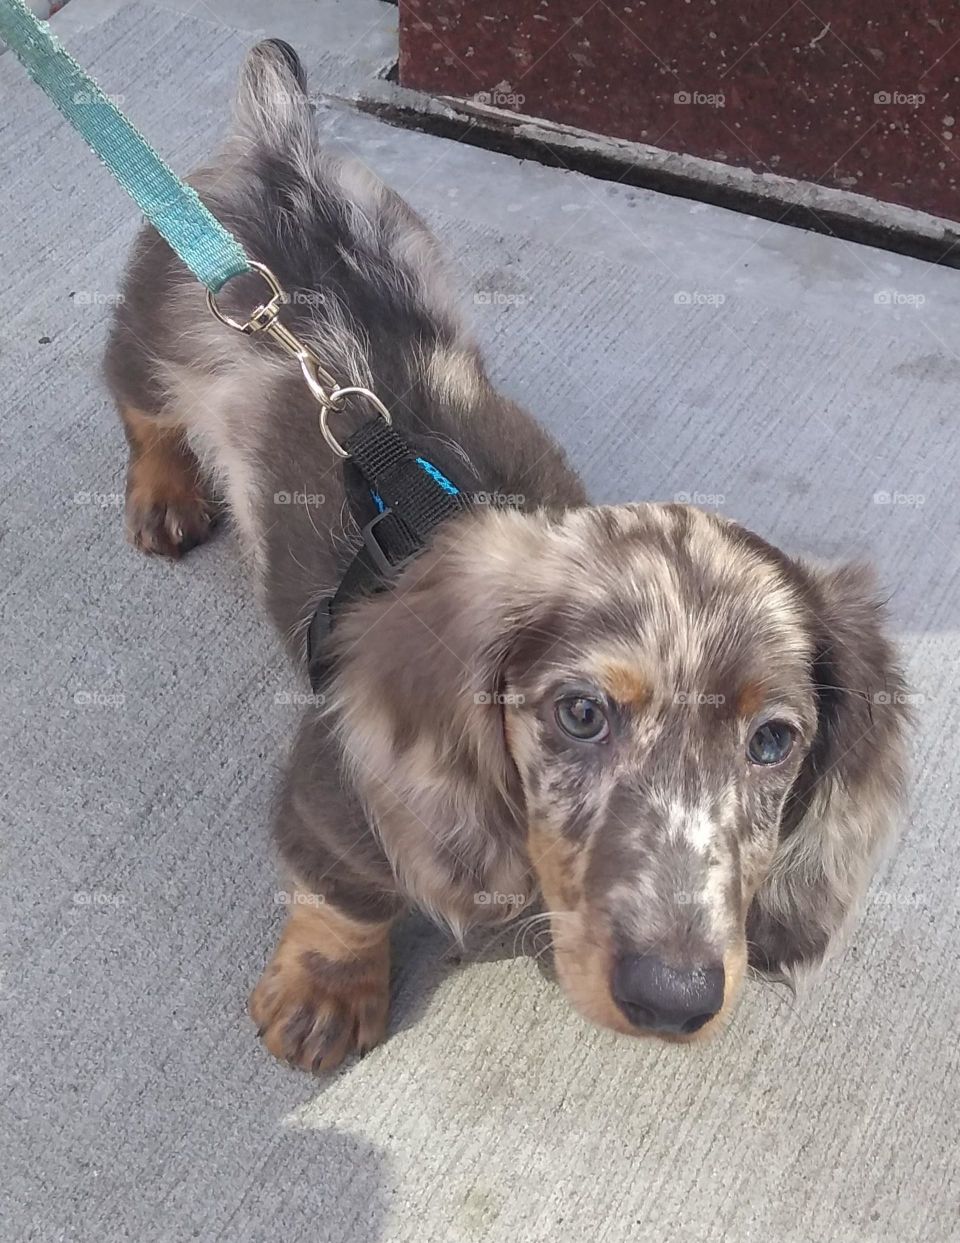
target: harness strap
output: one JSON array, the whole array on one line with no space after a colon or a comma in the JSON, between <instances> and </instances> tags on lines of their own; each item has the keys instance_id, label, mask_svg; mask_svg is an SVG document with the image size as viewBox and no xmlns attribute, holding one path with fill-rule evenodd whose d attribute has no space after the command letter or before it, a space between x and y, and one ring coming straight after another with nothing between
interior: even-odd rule
<instances>
[{"instance_id":1,"label":"harness strap","mask_svg":"<svg viewBox=\"0 0 960 1243\"><path fill-rule=\"evenodd\" d=\"M320 690L330 669L324 646L342 608L363 597L385 589L403 567L423 550L436 527L470 505L466 497L433 463L415 454L401 434L379 417L361 425L343 444L350 455L344 462L344 483L353 516L361 528L362 543L345 572L336 592L321 601L311 621L307 638L308 671L314 692Z\"/></svg>"},{"instance_id":2,"label":"harness strap","mask_svg":"<svg viewBox=\"0 0 960 1243\"><path fill-rule=\"evenodd\" d=\"M398 541L404 539L418 549L435 526L464 506L463 495L439 470L425 459L417 457L403 436L380 418L364 423L346 439L344 447L350 455L346 462L346 471L358 473L369 487L378 510L383 513L390 509L395 514Z\"/></svg>"}]
</instances>

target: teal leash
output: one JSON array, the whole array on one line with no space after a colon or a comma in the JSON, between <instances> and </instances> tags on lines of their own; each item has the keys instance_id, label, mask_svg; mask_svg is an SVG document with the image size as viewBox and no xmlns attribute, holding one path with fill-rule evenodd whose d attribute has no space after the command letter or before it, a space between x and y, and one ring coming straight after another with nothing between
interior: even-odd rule
<instances>
[{"instance_id":1,"label":"teal leash","mask_svg":"<svg viewBox=\"0 0 960 1243\"><path fill-rule=\"evenodd\" d=\"M37 83L139 206L144 215L206 289L207 307L223 324L245 335L263 333L298 363L305 383L320 406L319 427L331 450L341 458L350 457L329 427L329 414L342 412L346 397L366 399L386 424L391 424L391 414L372 390L336 381L309 344L302 341L281 322L278 311L290 299L270 269L248 257L239 241L209 212L193 189L185 185L62 46L46 23L37 18L21 0L0 0L0 38L11 47L33 80ZM242 321L222 312L215 296L231 277L250 272L258 274L271 295Z\"/></svg>"},{"instance_id":2,"label":"teal leash","mask_svg":"<svg viewBox=\"0 0 960 1243\"><path fill-rule=\"evenodd\" d=\"M391 413L372 389L337 382L314 351L279 320L279 310L290 299L271 270L247 256L237 239L206 209L193 189L184 185L56 39L47 25L26 8L24 0L0 0L0 36L13 50L32 77L140 207L144 215L206 289L207 308L225 325L245 335L263 333L299 363L304 382L320 406L319 428L332 452L344 460L360 454L359 473L367 482L377 513L361 525L363 541L335 594L321 601L309 623L306 647L308 671L315 692L323 685L329 665L322 653L338 607L386 584L425 544L429 531L465 502L458 488L433 463L416 455L392 426ZM216 295L231 277L253 271L264 281L271 295L243 320L233 318L218 306ZM342 412L346 398L363 398L376 412L341 445L329 426L329 414Z\"/></svg>"},{"instance_id":3,"label":"teal leash","mask_svg":"<svg viewBox=\"0 0 960 1243\"><path fill-rule=\"evenodd\" d=\"M23 0L0 0L0 37L13 50L34 82L42 89L140 207L141 211L196 277L215 294L232 277L251 270L250 261L238 240L208 211L192 188L185 186L82 68L72 59L48 27L27 8Z\"/></svg>"}]
</instances>

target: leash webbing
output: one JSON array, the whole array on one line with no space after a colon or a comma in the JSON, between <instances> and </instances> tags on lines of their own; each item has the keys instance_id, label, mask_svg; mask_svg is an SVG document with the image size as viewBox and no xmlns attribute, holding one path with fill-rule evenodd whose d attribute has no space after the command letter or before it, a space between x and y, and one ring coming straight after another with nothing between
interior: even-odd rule
<instances>
[{"instance_id":1,"label":"leash webbing","mask_svg":"<svg viewBox=\"0 0 960 1243\"><path fill-rule=\"evenodd\" d=\"M209 212L192 188L185 186L82 68L72 59L49 28L27 8L23 0L0 0L0 37L13 50L33 81L42 89L140 207L141 211L197 278L215 293L232 277L250 270L244 248Z\"/></svg>"},{"instance_id":2,"label":"leash webbing","mask_svg":"<svg viewBox=\"0 0 960 1243\"><path fill-rule=\"evenodd\" d=\"M317 690L328 668L322 650L339 608L381 588L426 545L435 527L470 504L467 499L436 466L413 452L403 436L393 429L389 411L371 390L354 385L338 386L314 352L277 319L279 308L289 300L273 273L262 264L250 260L236 238L208 211L192 188L185 186L82 68L72 59L48 27L27 8L23 0L0 0L0 36L15 53L34 82L41 88L138 205L145 216L207 290L209 310L226 325L244 334L264 332L299 363L306 383L321 406L320 429L329 445L344 461L345 483L362 481L377 515L361 526L362 542L335 595L321 602L309 626L307 652L310 678ZM272 296L243 323L221 312L214 296L231 277L255 270L267 284ZM346 396L365 397L378 412L341 446L326 424L330 411L341 411Z\"/></svg>"}]
</instances>

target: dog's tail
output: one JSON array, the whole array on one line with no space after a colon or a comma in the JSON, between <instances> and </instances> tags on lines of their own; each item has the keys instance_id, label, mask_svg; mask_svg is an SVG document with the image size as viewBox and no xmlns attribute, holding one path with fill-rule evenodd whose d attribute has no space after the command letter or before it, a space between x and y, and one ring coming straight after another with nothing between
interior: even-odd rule
<instances>
[{"instance_id":1,"label":"dog's tail","mask_svg":"<svg viewBox=\"0 0 960 1243\"><path fill-rule=\"evenodd\" d=\"M282 39L269 39L256 44L248 53L242 66L233 110L235 134L284 150L311 144L313 129L311 108L307 94L307 82L305 70L295 50Z\"/></svg>"}]
</instances>

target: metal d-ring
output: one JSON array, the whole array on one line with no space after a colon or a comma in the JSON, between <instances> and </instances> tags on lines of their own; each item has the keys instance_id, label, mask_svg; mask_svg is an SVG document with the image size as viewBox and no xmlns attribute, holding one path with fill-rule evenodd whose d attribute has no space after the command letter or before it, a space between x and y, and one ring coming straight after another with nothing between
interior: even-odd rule
<instances>
[{"instance_id":1,"label":"metal d-ring","mask_svg":"<svg viewBox=\"0 0 960 1243\"><path fill-rule=\"evenodd\" d=\"M342 399L348 395L355 395L367 398L388 425L392 425L392 416L382 401L370 389L360 386L345 386L332 390L328 400L321 403L320 424L321 431L328 445L335 454L344 459L351 457L330 430L328 424L328 414L331 409L336 413L342 409Z\"/></svg>"}]
</instances>

